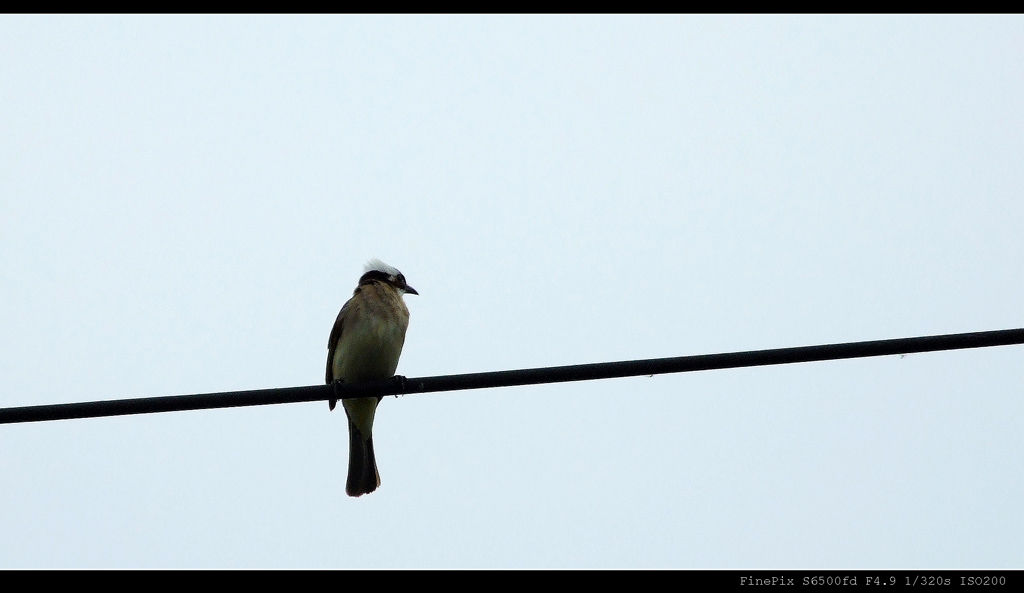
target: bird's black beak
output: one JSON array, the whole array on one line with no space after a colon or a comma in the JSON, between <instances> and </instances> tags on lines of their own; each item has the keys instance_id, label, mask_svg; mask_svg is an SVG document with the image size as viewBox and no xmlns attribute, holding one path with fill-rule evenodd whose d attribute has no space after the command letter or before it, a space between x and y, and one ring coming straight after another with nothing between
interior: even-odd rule
<instances>
[{"instance_id":1,"label":"bird's black beak","mask_svg":"<svg viewBox=\"0 0 1024 593\"><path fill-rule=\"evenodd\" d=\"M416 290L411 287L407 285L403 286L403 291L409 294L418 295L420 294L416 291Z\"/></svg>"}]
</instances>

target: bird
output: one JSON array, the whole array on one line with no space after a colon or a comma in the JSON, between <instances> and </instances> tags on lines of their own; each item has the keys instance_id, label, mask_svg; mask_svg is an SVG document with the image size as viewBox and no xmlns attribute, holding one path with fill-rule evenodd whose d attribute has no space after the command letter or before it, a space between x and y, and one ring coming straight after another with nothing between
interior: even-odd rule
<instances>
[{"instance_id":1,"label":"bird","mask_svg":"<svg viewBox=\"0 0 1024 593\"><path fill-rule=\"evenodd\" d=\"M329 337L326 376L327 385L338 381L348 383L394 377L403 347L409 320L409 312L403 299L404 294L419 295L417 291L407 284L404 275L395 268L377 259L372 259L366 265L352 296L341 308ZM372 427L376 409L382 396L341 400L348 419L349 437L349 459L346 492L349 496L356 497L375 491L381 483L375 460L372 438ZM329 400L330 411L334 410L337 400Z\"/></svg>"}]
</instances>

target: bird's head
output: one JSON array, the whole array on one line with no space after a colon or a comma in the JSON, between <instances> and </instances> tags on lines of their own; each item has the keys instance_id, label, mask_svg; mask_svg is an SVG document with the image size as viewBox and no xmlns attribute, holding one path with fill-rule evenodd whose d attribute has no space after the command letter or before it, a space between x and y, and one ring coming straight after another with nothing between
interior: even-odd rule
<instances>
[{"instance_id":1,"label":"bird's head","mask_svg":"<svg viewBox=\"0 0 1024 593\"><path fill-rule=\"evenodd\" d=\"M401 293L418 295L417 291L407 284L405 277L400 271L378 259L372 259L366 265L364 269L364 274L360 277L359 285L373 281L379 281L389 284Z\"/></svg>"}]
</instances>

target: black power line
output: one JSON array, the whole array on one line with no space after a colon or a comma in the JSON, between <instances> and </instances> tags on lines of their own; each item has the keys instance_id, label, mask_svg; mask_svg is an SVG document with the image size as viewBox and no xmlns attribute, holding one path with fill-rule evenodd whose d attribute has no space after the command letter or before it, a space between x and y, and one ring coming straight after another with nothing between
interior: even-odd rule
<instances>
[{"instance_id":1,"label":"black power line","mask_svg":"<svg viewBox=\"0 0 1024 593\"><path fill-rule=\"evenodd\" d=\"M217 408L262 405L473 389L614 378L695 371L808 362L1020 344L1024 343L1024 328L1014 329L847 343L653 359L414 378L397 377L386 380L347 384L321 385L242 391L4 408L0 409L0 424Z\"/></svg>"}]
</instances>

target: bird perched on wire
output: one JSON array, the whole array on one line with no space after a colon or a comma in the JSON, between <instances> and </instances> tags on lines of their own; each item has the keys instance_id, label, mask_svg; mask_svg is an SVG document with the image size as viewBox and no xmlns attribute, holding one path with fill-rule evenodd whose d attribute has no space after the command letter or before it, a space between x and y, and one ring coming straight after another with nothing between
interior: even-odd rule
<instances>
[{"instance_id":1,"label":"bird perched on wire","mask_svg":"<svg viewBox=\"0 0 1024 593\"><path fill-rule=\"evenodd\" d=\"M325 381L329 384L339 380L346 383L394 377L404 343L410 314L403 300L403 294L419 294L408 285L403 274L380 260L374 259L367 264L352 297L342 306L329 338ZM354 497L372 492L381 484L375 461L372 439L372 426L376 409L381 397L369 397L341 400L348 419L350 448L346 493ZM332 412L338 400L331 400L329 404Z\"/></svg>"}]
</instances>

